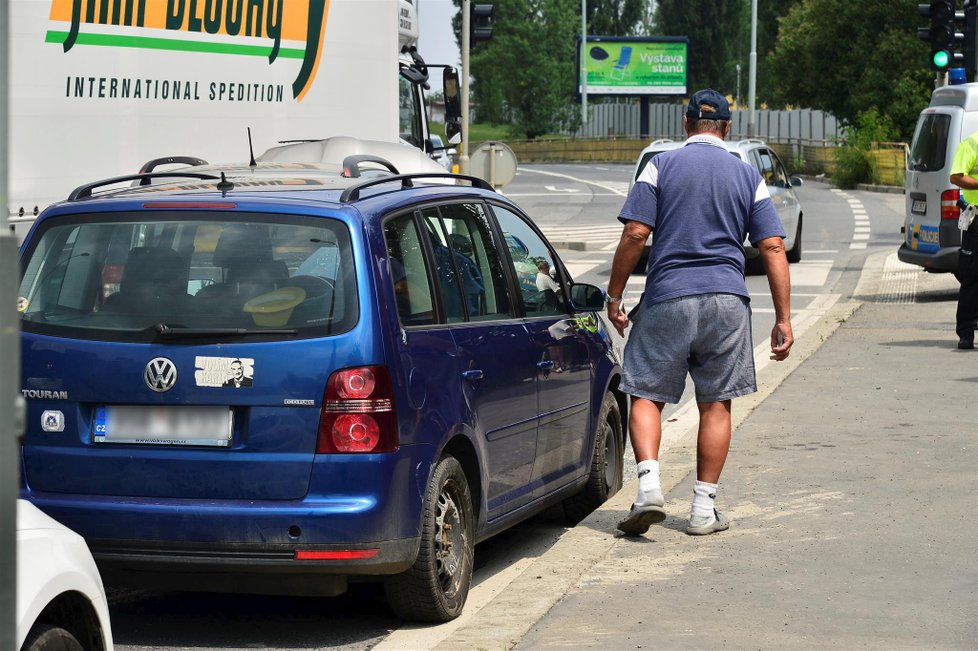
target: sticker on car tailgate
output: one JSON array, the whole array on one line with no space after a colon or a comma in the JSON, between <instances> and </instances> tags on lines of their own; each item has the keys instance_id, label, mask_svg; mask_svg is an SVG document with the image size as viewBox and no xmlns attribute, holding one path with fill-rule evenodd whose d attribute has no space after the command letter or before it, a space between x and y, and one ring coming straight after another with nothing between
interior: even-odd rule
<instances>
[{"instance_id":1,"label":"sticker on car tailgate","mask_svg":"<svg viewBox=\"0 0 978 651\"><path fill-rule=\"evenodd\" d=\"M927 203L925 199L913 199L911 206L911 212L915 214L922 215L926 215Z\"/></svg>"}]
</instances>

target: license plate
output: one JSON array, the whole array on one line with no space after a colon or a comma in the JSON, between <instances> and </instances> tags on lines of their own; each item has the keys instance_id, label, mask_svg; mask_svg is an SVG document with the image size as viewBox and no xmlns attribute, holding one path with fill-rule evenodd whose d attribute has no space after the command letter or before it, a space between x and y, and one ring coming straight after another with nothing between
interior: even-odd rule
<instances>
[{"instance_id":1,"label":"license plate","mask_svg":"<svg viewBox=\"0 0 978 651\"><path fill-rule=\"evenodd\" d=\"M911 211L915 214L924 215L926 214L926 200L918 200L916 199L912 201Z\"/></svg>"},{"instance_id":2,"label":"license plate","mask_svg":"<svg viewBox=\"0 0 978 651\"><path fill-rule=\"evenodd\" d=\"M96 409L93 436L94 443L119 443L180 446L210 446L229 447L231 441L233 420L231 410L226 407L200 406L160 407L152 406L103 406Z\"/></svg>"}]
</instances>

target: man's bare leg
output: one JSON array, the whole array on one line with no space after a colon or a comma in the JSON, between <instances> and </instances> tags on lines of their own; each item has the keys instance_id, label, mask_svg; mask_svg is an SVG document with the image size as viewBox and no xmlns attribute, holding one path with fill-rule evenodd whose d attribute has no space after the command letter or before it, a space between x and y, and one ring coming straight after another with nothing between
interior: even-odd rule
<instances>
[{"instance_id":1,"label":"man's bare leg","mask_svg":"<svg viewBox=\"0 0 978 651\"><path fill-rule=\"evenodd\" d=\"M632 396L629 431L638 469L638 494L627 518L618 524L618 529L629 535L640 535L646 532L651 524L659 522L665 519L664 503L659 476L658 456L662 433L661 414L664 403Z\"/></svg>"},{"instance_id":2,"label":"man's bare leg","mask_svg":"<svg viewBox=\"0 0 978 651\"><path fill-rule=\"evenodd\" d=\"M714 504L718 482L728 454L731 437L731 400L718 402L698 403L700 417L697 446L697 479L694 485L694 494L687 534L700 535L725 530L728 526L726 520L716 512Z\"/></svg>"}]
</instances>

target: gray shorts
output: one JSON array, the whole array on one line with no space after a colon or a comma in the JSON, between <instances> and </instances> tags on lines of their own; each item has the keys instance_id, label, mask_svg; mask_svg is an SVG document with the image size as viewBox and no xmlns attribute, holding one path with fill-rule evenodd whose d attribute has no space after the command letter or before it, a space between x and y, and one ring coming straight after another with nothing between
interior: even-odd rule
<instances>
[{"instance_id":1,"label":"gray shorts","mask_svg":"<svg viewBox=\"0 0 978 651\"><path fill-rule=\"evenodd\" d=\"M751 311L748 298L732 294L715 293L682 297L649 306L644 304L634 313L624 352L624 371L620 389L629 394L655 401L678 403L684 390L687 373L691 376L695 386L697 402L717 402L757 392L751 333Z\"/></svg>"}]
</instances>

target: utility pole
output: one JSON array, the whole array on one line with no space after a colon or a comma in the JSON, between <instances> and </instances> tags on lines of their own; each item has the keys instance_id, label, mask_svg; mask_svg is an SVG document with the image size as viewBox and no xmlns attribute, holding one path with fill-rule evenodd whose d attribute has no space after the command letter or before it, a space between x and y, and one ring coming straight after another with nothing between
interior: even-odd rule
<instances>
[{"instance_id":1,"label":"utility pole","mask_svg":"<svg viewBox=\"0 0 978 651\"><path fill-rule=\"evenodd\" d=\"M584 135L583 128L587 121L587 52L586 48L587 44L587 32L586 9L587 4L586 0L582 0L581 7L581 17L582 21L581 34L581 77L582 91L581 104L582 136Z\"/></svg>"},{"instance_id":2,"label":"utility pole","mask_svg":"<svg viewBox=\"0 0 978 651\"><path fill-rule=\"evenodd\" d=\"M7 228L8 198L8 69L10 36L8 2L0 0L0 578L0 644L0 649L13 649L15 644L16 552L16 524L17 464L16 441L19 420L16 401L19 372L19 352L18 317L15 311L18 276L16 240Z\"/></svg>"},{"instance_id":3,"label":"utility pole","mask_svg":"<svg viewBox=\"0 0 978 651\"><path fill-rule=\"evenodd\" d=\"M469 173L469 104L469 85L470 73L469 68L470 42L471 0L462 0L461 7L462 14L461 75L461 123L462 133L461 152L459 158L459 172L464 175Z\"/></svg>"},{"instance_id":4,"label":"utility pole","mask_svg":"<svg viewBox=\"0 0 978 651\"><path fill-rule=\"evenodd\" d=\"M755 101L756 83L757 46L756 42L757 38L757 0L752 0L751 7L751 37L749 61L748 102L748 137L754 137L756 133Z\"/></svg>"}]
</instances>

